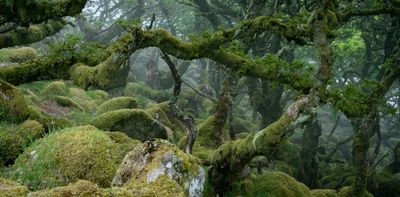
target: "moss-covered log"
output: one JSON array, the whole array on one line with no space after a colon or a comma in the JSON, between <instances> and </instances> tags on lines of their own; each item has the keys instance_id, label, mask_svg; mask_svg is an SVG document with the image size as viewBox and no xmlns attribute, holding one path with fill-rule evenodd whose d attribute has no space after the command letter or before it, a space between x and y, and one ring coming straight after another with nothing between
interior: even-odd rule
<instances>
[{"instance_id":1,"label":"moss-covered log","mask_svg":"<svg viewBox=\"0 0 400 197\"><path fill-rule=\"evenodd\" d=\"M13 21L26 26L31 23L36 24L50 19L59 18L66 16L73 16L81 12L85 5L88 0L53 0L49 1L39 0L33 0L29 1L23 0L14 0L12 1L0 1L0 13L1 18L6 19L5 21Z\"/></svg>"},{"instance_id":2,"label":"moss-covered log","mask_svg":"<svg viewBox=\"0 0 400 197\"><path fill-rule=\"evenodd\" d=\"M31 25L27 27L17 27L16 29L0 34L0 48L11 47L17 45L21 45L33 43L40 41L45 38L49 36L53 35L58 32L63 28L66 23L64 20L54 20L43 24Z\"/></svg>"}]
</instances>

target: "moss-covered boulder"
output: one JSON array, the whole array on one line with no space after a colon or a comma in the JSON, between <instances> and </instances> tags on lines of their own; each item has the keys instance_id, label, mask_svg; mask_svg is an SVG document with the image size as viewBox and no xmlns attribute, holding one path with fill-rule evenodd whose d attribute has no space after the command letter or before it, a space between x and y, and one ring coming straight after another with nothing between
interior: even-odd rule
<instances>
[{"instance_id":1,"label":"moss-covered boulder","mask_svg":"<svg viewBox=\"0 0 400 197\"><path fill-rule=\"evenodd\" d=\"M42 125L36 121L28 120L17 126L13 126L9 128L2 130L0 128L0 163L7 165L12 164L17 157L21 154L28 145L43 134L44 130Z\"/></svg>"},{"instance_id":2,"label":"moss-covered boulder","mask_svg":"<svg viewBox=\"0 0 400 197\"><path fill-rule=\"evenodd\" d=\"M29 189L25 186L23 186L13 181L0 177L0 197L24 197L29 193Z\"/></svg>"},{"instance_id":3,"label":"moss-covered boulder","mask_svg":"<svg viewBox=\"0 0 400 197\"><path fill-rule=\"evenodd\" d=\"M98 116L92 121L92 125L102 130L109 131L119 131L123 132L133 139L137 139L141 141L145 141L154 138L158 138L167 139L170 132L167 127L158 121L154 119L144 111L140 109L121 109L104 113Z\"/></svg>"},{"instance_id":4,"label":"moss-covered boulder","mask_svg":"<svg viewBox=\"0 0 400 197\"><path fill-rule=\"evenodd\" d=\"M112 111L120 109L130 109L137 108L138 106L136 99L133 97L118 97L109 100L105 102L99 106L97 108L96 114L98 115L102 114L106 112Z\"/></svg>"},{"instance_id":5,"label":"moss-covered boulder","mask_svg":"<svg viewBox=\"0 0 400 197\"><path fill-rule=\"evenodd\" d=\"M124 95L139 95L157 102L169 101L172 95L169 91L161 90L155 90L148 86L143 83L128 83L125 89L124 90Z\"/></svg>"},{"instance_id":6,"label":"moss-covered boulder","mask_svg":"<svg viewBox=\"0 0 400 197\"><path fill-rule=\"evenodd\" d=\"M20 63L37 58L38 54L35 49L28 47L22 47L18 48L6 48L0 49L0 62L15 62Z\"/></svg>"},{"instance_id":7,"label":"moss-covered boulder","mask_svg":"<svg viewBox=\"0 0 400 197\"><path fill-rule=\"evenodd\" d=\"M267 171L262 174L257 176L251 175L233 184L231 190L225 196L257 196L280 197L311 197L310 191L308 187L286 174L281 172L271 171Z\"/></svg>"},{"instance_id":8,"label":"moss-covered boulder","mask_svg":"<svg viewBox=\"0 0 400 197\"><path fill-rule=\"evenodd\" d=\"M109 100L110 96L107 92L100 90L89 90L91 91L87 91L87 95L92 99L93 99L97 106L100 105L106 101Z\"/></svg>"},{"instance_id":9,"label":"moss-covered boulder","mask_svg":"<svg viewBox=\"0 0 400 197\"><path fill-rule=\"evenodd\" d=\"M169 102L163 102L146 109L145 111L155 119L159 121L168 127L172 129L173 132L172 141L177 142L189 132L183 122L177 119L173 114L170 107Z\"/></svg>"},{"instance_id":10,"label":"moss-covered boulder","mask_svg":"<svg viewBox=\"0 0 400 197\"><path fill-rule=\"evenodd\" d=\"M61 81L54 81L45 86L43 90L43 94L47 96L57 95L60 96L66 96L68 93L68 88L65 82Z\"/></svg>"},{"instance_id":11,"label":"moss-covered boulder","mask_svg":"<svg viewBox=\"0 0 400 197\"><path fill-rule=\"evenodd\" d=\"M130 191L120 188L115 187L107 189L100 188L97 184L84 180L80 180L76 182L67 186L57 187L52 189L34 192L31 193L27 196L32 197L90 197L94 196L105 197L133 197L137 196Z\"/></svg>"},{"instance_id":12,"label":"moss-covered boulder","mask_svg":"<svg viewBox=\"0 0 400 197\"><path fill-rule=\"evenodd\" d=\"M338 194L336 190L328 189L314 189L316 190L311 190L311 196L314 197L338 197Z\"/></svg>"},{"instance_id":13,"label":"moss-covered boulder","mask_svg":"<svg viewBox=\"0 0 400 197\"><path fill-rule=\"evenodd\" d=\"M58 104L62 106L72 108L76 110L83 111L86 109L83 107L77 102L68 97L64 96L55 96L54 99L56 102Z\"/></svg>"},{"instance_id":14,"label":"moss-covered boulder","mask_svg":"<svg viewBox=\"0 0 400 197\"><path fill-rule=\"evenodd\" d=\"M355 197L354 193L353 192L353 188L351 187L344 187L342 188L341 188L338 194L339 197ZM372 197L374 196L367 191L364 191L363 193L356 197Z\"/></svg>"},{"instance_id":15,"label":"moss-covered boulder","mask_svg":"<svg viewBox=\"0 0 400 197\"><path fill-rule=\"evenodd\" d=\"M91 181L98 184L103 187L109 186L114 175L122 159L120 149L117 144L112 141L105 133L92 126L82 126L64 129L58 132L52 133L42 139L38 140L32 145L25 150L23 154L19 156L12 167L12 178L34 190L49 188L66 185L79 179L83 179Z\"/></svg>"},{"instance_id":16,"label":"moss-covered boulder","mask_svg":"<svg viewBox=\"0 0 400 197\"><path fill-rule=\"evenodd\" d=\"M120 149L121 155L121 157L124 157L129 151L133 150L135 146L139 145L141 142L137 140L133 139L129 137L125 134L121 132L105 132L105 134L107 134L113 142L117 143Z\"/></svg>"},{"instance_id":17,"label":"moss-covered boulder","mask_svg":"<svg viewBox=\"0 0 400 197\"><path fill-rule=\"evenodd\" d=\"M7 119L15 122L19 122L25 120L29 117L30 113L30 111L26 102L23 94L21 90L12 85L7 82L0 79L0 119Z\"/></svg>"},{"instance_id":18,"label":"moss-covered boulder","mask_svg":"<svg viewBox=\"0 0 400 197\"><path fill-rule=\"evenodd\" d=\"M172 144L164 140L158 139L148 141L137 147L126 155L113 180L113 185L122 187L131 190L133 190L140 196L201 196L205 178L205 171L201 166L199 160L185 153Z\"/></svg>"},{"instance_id":19,"label":"moss-covered boulder","mask_svg":"<svg viewBox=\"0 0 400 197\"><path fill-rule=\"evenodd\" d=\"M96 107L96 101L92 99L91 98L87 93L85 90L78 88L74 87L70 87L72 88L69 88L69 98L70 98L74 101L80 104L85 110L90 111L94 111Z\"/></svg>"}]
</instances>

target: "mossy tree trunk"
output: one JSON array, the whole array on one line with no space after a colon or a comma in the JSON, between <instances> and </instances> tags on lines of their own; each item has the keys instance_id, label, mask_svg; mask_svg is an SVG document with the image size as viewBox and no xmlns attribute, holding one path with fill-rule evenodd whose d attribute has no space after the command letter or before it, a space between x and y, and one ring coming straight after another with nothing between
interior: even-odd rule
<instances>
[{"instance_id":1,"label":"mossy tree trunk","mask_svg":"<svg viewBox=\"0 0 400 197\"><path fill-rule=\"evenodd\" d=\"M307 124L304 130L300 155L298 174L298 179L309 187L312 188L320 188L319 178L318 167L319 169L318 162L317 153L319 146L319 138L321 135L321 126L316 118L314 116L313 120L308 123Z\"/></svg>"},{"instance_id":2,"label":"mossy tree trunk","mask_svg":"<svg viewBox=\"0 0 400 197\"><path fill-rule=\"evenodd\" d=\"M211 167L208 172L208 180L210 187L208 192L222 195L229 190L230 185L236 181L240 176L241 173L244 168L253 157L258 155L271 156L279 146L282 143L290 136L293 134L295 128L304 122L308 118L299 118L300 114L305 110L309 109L311 101L309 97L305 97L292 104L280 118L280 119L259 132L251 134L244 139L241 139L227 142L220 146L210 157L210 161Z\"/></svg>"}]
</instances>

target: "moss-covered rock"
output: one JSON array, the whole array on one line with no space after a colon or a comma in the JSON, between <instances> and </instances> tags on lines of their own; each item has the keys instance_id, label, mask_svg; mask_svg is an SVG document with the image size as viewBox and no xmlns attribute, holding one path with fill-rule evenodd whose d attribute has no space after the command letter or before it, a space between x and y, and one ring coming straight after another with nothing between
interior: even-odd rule
<instances>
[{"instance_id":1,"label":"moss-covered rock","mask_svg":"<svg viewBox=\"0 0 400 197\"><path fill-rule=\"evenodd\" d=\"M103 187L109 186L119 164L122 160L121 154L118 145L111 140L105 133L100 131L92 126L82 126L78 127L68 128L55 133L50 134L44 138L37 141L25 150L23 154L19 156L12 168L12 177L19 182L35 190L49 188L66 185L79 179L85 179L98 184Z\"/></svg>"},{"instance_id":2,"label":"moss-covered rock","mask_svg":"<svg viewBox=\"0 0 400 197\"><path fill-rule=\"evenodd\" d=\"M345 187L341 188L338 194L339 197L355 197L355 195L354 195L352 187ZM360 195L356 197L372 197L374 196L367 191L365 191Z\"/></svg>"},{"instance_id":3,"label":"moss-covered rock","mask_svg":"<svg viewBox=\"0 0 400 197\"><path fill-rule=\"evenodd\" d=\"M26 120L29 116L30 115L30 111L26 102L23 94L21 90L12 85L7 82L0 79L0 119L7 119L13 121L18 122Z\"/></svg>"},{"instance_id":4,"label":"moss-covered rock","mask_svg":"<svg viewBox=\"0 0 400 197\"><path fill-rule=\"evenodd\" d=\"M28 47L22 47L18 48L6 48L0 49L0 62L15 62L20 63L37 58L38 54L35 49Z\"/></svg>"},{"instance_id":5,"label":"moss-covered rock","mask_svg":"<svg viewBox=\"0 0 400 197\"><path fill-rule=\"evenodd\" d=\"M130 109L137 108L138 106L136 99L133 97L118 97L109 100L105 102L98 107L97 108L96 114L98 115L102 114L106 112L112 111L120 109Z\"/></svg>"},{"instance_id":6,"label":"moss-covered rock","mask_svg":"<svg viewBox=\"0 0 400 197\"><path fill-rule=\"evenodd\" d=\"M314 189L316 190L311 190L311 196L314 197L338 197L338 194L336 190L326 189Z\"/></svg>"},{"instance_id":7,"label":"moss-covered rock","mask_svg":"<svg viewBox=\"0 0 400 197\"><path fill-rule=\"evenodd\" d=\"M113 141L118 144L119 148L120 148L121 156L124 157L129 151L133 150L135 146L139 145L141 142L137 140L130 138L125 134L121 132L105 132L110 138Z\"/></svg>"},{"instance_id":8,"label":"moss-covered rock","mask_svg":"<svg viewBox=\"0 0 400 197\"><path fill-rule=\"evenodd\" d=\"M107 92L100 90L90 90L92 91L87 91L87 95L92 99L94 100L97 106L100 105L106 101L109 100L110 96Z\"/></svg>"},{"instance_id":9,"label":"moss-covered rock","mask_svg":"<svg viewBox=\"0 0 400 197\"><path fill-rule=\"evenodd\" d=\"M121 131L128 135L129 137L143 141L149 140L153 138L160 138L167 139L169 134L168 128L158 121L154 119L144 111L140 109L121 109L104 113L98 116L92 121L92 125L93 125L102 130L109 131Z\"/></svg>"},{"instance_id":10,"label":"moss-covered rock","mask_svg":"<svg viewBox=\"0 0 400 197\"><path fill-rule=\"evenodd\" d=\"M173 142L177 142L189 132L184 124L184 123L176 118L171 111L170 107L169 102L162 102L150 108L145 110L145 111L155 119L159 121L168 127L172 129L173 133L172 140Z\"/></svg>"},{"instance_id":11,"label":"moss-covered rock","mask_svg":"<svg viewBox=\"0 0 400 197\"><path fill-rule=\"evenodd\" d=\"M311 195L309 189L303 184L297 181L293 178L286 174L281 172L267 171L261 175L255 176L256 175L251 175L233 184L231 190L225 196L257 196L280 197L310 197Z\"/></svg>"},{"instance_id":12,"label":"moss-covered rock","mask_svg":"<svg viewBox=\"0 0 400 197\"><path fill-rule=\"evenodd\" d=\"M68 93L68 88L64 81L54 81L45 86L43 90L43 94L47 96L57 95L60 96L66 96Z\"/></svg>"},{"instance_id":13,"label":"moss-covered rock","mask_svg":"<svg viewBox=\"0 0 400 197\"><path fill-rule=\"evenodd\" d=\"M107 189L100 188L97 184L84 180L80 180L76 182L67 186L57 187L52 189L34 192L30 193L28 197L90 197L94 196L109 197L133 197L137 196L130 191L120 188L115 187Z\"/></svg>"},{"instance_id":14,"label":"moss-covered rock","mask_svg":"<svg viewBox=\"0 0 400 197\"><path fill-rule=\"evenodd\" d=\"M62 106L71 108L81 111L85 111L85 108L80 105L80 104L68 97L62 96L55 96L54 99L56 102L58 104Z\"/></svg>"},{"instance_id":15,"label":"moss-covered rock","mask_svg":"<svg viewBox=\"0 0 400 197\"><path fill-rule=\"evenodd\" d=\"M95 100L91 99L91 98L87 93L85 90L78 88L74 87L70 87L72 88L69 88L69 94L70 92L69 98L78 103L85 109L88 111L94 111L96 107L96 103Z\"/></svg>"},{"instance_id":16,"label":"moss-covered rock","mask_svg":"<svg viewBox=\"0 0 400 197\"><path fill-rule=\"evenodd\" d=\"M19 125L11 127L7 129L1 130L0 128L0 163L7 165L12 164L14 161L23 151L28 145L43 134L44 130L43 126L36 121L28 120Z\"/></svg>"},{"instance_id":17,"label":"moss-covered rock","mask_svg":"<svg viewBox=\"0 0 400 197\"><path fill-rule=\"evenodd\" d=\"M124 91L124 95L139 95L157 102L169 101L172 95L170 92L161 90L156 90L149 87L143 83L128 83Z\"/></svg>"},{"instance_id":18,"label":"moss-covered rock","mask_svg":"<svg viewBox=\"0 0 400 197\"><path fill-rule=\"evenodd\" d=\"M25 186L23 186L13 181L0 177L0 197L24 197L29 193L29 189Z\"/></svg>"},{"instance_id":19,"label":"moss-covered rock","mask_svg":"<svg viewBox=\"0 0 400 197\"><path fill-rule=\"evenodd\" d=\"M205 171L201 166L199 160L185 153L169 142L160 139L156 139L144 143L127 154L124 159L113 180L113 185L136 191L141 196L201 196L205 178Z\"/></svg>"}]
</instances>

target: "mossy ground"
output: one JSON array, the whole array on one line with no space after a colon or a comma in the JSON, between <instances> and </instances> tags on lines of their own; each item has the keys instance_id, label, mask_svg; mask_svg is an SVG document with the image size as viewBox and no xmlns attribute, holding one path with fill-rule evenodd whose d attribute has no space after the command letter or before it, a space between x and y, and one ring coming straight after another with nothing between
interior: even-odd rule
<instances>
[{"instance_id":1,"label":"mossy ground","mask_svg":"<svg viewBox=\"0 0 400 197\"><path fill-rule=\"evenodd\" d=\"M58 196L62 197L66 196L71 197L90 197L94 196L111 197L135 197L136 195L129 191L121 188L113 188L105 189L101 188L96 184L89 181L84 180L80 180L76 182L67 186L58 187L51 189L34 192L29 194L30 197L54 197Z\"/></svg>"},{"instance_id":2,"label":"mossy ground","mask_svg":"<svg viewBox=\"0 0 400 197\"><path fill-rule=\"evenodd\" d=\"M29 193L29 189L25 186L19 184L11 180L6 179L2 177L0 177L0 197L24 197Z\"/></svg>"}]
</instances>

